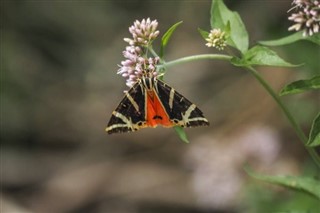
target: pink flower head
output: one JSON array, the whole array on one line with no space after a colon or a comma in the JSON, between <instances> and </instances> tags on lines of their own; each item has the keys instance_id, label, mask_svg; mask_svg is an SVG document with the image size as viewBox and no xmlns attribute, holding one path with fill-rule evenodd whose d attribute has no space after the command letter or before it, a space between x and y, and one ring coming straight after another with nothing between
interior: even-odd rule
<instances>
[{"instance_id":1,"label":"pink flower head","mask_svg":"<svg viewBox=\"0 0 320 213\"><path fill-rule=\"evenodd\" d=\"M157 29L158 24L157 20L155 20L151 21L150 18L145 19L147 20L143 19L140 23L140 21L136 20L133 25L129 27L129 31L132 35L132 39L130 38L126 38L123 40L127 42L132 46L146 46L152 42L159 34L159 32Z\"/></svg>"},{"instance_id":2,"label":"pink flower head","mask_svg":"<svg viewBox=\"0 0 320 213\"><path fill-rule=\"evenodd\" d=\"M127 80L126 84L128 87L132 87L142 76L149 77L157 76L156 67L160 60L158 57L154 58L146 58L142 57L142 51L140 47L136 46L128 46L124 52L123 50L123 54L126 59L122 61L119 69L117 73L128 79Z\"/></svg>"},{"instance_id":3,"label":"pink flower head","mask_svg":"<svg viewBox=\"0 0 320 213\"><path fill-rule=\"evenodd\" d=\"M303 30L303 36L307 36L307 35L311 36L316 33L319 33L320 23L320 4L318 0L293 0L293 4L296 5L290 10L295 9L296 13L291 14L291 16L287 18L291 21L295 22L296 23L287 29L290 31L294 30L297 31Z\"/></svg>"}]
</instances>

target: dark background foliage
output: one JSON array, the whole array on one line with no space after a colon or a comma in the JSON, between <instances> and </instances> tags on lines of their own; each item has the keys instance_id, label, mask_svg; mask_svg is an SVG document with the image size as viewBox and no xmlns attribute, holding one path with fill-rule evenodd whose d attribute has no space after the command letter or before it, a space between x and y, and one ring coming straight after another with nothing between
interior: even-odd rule
<instances>
[{"instance_id":1,"label":"dark background foliage","mask_svg":"<svg viewBox=\"0 0 320 213\"><path fill-rule=\"evenodd\" d=\"M174 67L167 72L165 80L176 89L198 105L212 124L209 128L186 129L192 144L182 143L173 130L164 128L146 129L134 133L108 136L104 130L112 111L121 99L126 88L122 77L116 74L125 46L124 37L129 37L128 28L134 20L148 17L159 20L159 29L162 33L177 21L184 21L173 36L166 51L166 61L189 55L211 52L197 31L198 27L209 30L210 1L148 1L144 0L124 1L17 1L1 0L1 204L2 212L212 212L256 212L260 209L275 208L289 208L293 205L315 206L313 198L295 194L279 188L268 189L269 185L261 185L247 177L242 167L246 162L258 169L275 174L288 174L315 173L303 147L275 104L260 86L244 71L219 61L201 61ZM287 19L287 12L292 2L284 1L226 1L227 7L239 12L247 27L252 44L259 40L275 39L289 33L285 30L291 25ZM285 48L276 48L279 54L293 63L307 63L304 67L292 69L274 68L260 68L261 73L269 80L276 90L295 79L310 76L320 70L319 61L315 60L320 51L314 44L300 42ZM319 106L318 97L313 92L285 99L307 132ZM160 41L155 41L155 50Z\"/></svg>"}]
</instances>

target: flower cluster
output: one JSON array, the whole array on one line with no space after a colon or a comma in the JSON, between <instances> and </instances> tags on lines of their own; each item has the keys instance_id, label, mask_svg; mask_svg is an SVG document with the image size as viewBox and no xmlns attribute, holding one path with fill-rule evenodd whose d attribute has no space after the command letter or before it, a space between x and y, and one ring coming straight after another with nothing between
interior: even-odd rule
<instances>
[{"instance_id":1,"label":"flower cluster","mask_svg":"<svg viewBox=\"0 0 320 213\"><path fill-rule=\"evenodd\" d=\"M159 31L155 29L157 29L158 24L157 20L155 20L151 21L149 17L146 21L144 18L141 22L137 20L134 23L130 28L129 26L129 31L132 35L133 39L127 38L123 39L130 44L128 45L135 46L146 46L150 43L159 35Z\"/></svg>"},{"instance_id":2,"label":"flower cluster","mask_svg":"<svg viewBox=\"0 0 320 213\"><path fill-rule=\"evenodd\" d=\"M307 35L311 36L314 34L319 32L320 24L320 2L317 0L293 0L293 4L296 5L290 10L295 9L296 13L291 14L291 15L288 19L295 22L296 23L287 29L290 31L294 30L296 31L303 30L303 36L307 36Z\"/></svg>"},{"instance_id":3,"label":"flower cluster","mask_svg":"<svg viewBox=\"0 0 320 213\"><path fill-rule=\"evenodd\" d=\"M206 38L206 41L209 43L206 43L206 46L210 47L214 47L218 49L219 50L223 50L226 45L226 33L222 31L220 30L222 29L214 29L212 30L211 30L208 36L208 38Z\"/></svg>"},{"instance_id":4,"label":"flower cluster","mask_svg":"<svg viewBox=\"0 0 320 213\"><path fill-rule=\"evenodd\" d=\"M151 77L153 76L157 76L156 67L156 66L159 62L159 58L158 57L154 58L146 58L141 55L142 51L141 47L137 46L127 46L125 51L123 51L123 54L126 59L127 60L122 61L119 69L117 73L128 79L127 80L126 84L128 87L132 87L137 81L137 80L143 76L147 76Z\"/></svg>"},{"instance_id":5,"label":"flower cluster","mask_svg":"<svg viewBox=\"0 0 320 213\"><path fill-rule=\"evenodd\" d=\"M129 27L129 31L132 35L132 38L126 38L123 40L129 43L129 44L123 52L123 56L127 59L123 60L117 73L128 79L127 80L126 85L131 88L137 80L143 76L149 76L147 77L157 76L156 67L160 60L158 57L152 58L147 58L146 52L148 47L159 34L159 32L157 29L158 24L157 20L151 21L149 17L147 20L143 19L140 23L137 19L131 27Z\"/></svg>"}]
</instances>

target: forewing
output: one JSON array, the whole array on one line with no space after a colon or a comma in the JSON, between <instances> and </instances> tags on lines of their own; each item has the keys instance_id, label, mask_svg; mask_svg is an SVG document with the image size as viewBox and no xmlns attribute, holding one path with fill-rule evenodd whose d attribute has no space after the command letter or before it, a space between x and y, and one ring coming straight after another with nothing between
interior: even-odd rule
<instances>
[{"instance_id":1,"label":"forewing","mask_svg":"<svg viewBox=\"0 0 320 213\"><path fill-rule=\"evenodd\" d=\"M127 91L124 97L120 103L117 107L113 112L107 127L106 130L109 134L115 133L119 133L135 131L143 127L146 122L145 119L145 92L140 80L132 88Z\"/></svg>"},{"instance_id":2,"label":"forewing","mask_svg":"<svg viewBox=\"0 0 320 213\"><path fill-rule=\"evenodd\" d=\"M176 91L170 86L158 79L155 79L155 85L156 85L155 89L163 105L163 106L173 123L180 126L185 127L205 126L210 125L208 121L203 115L202 111L194 104L187 99L182 95Z\"/></svg>"}]
</instances>

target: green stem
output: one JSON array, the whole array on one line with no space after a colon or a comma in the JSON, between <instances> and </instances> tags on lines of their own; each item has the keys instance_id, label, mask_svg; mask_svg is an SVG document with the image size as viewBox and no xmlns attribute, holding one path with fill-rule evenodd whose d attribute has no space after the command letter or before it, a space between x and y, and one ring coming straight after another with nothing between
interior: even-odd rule
<instances>
[{"instance_id":1,"label":"green stem","mask_svg":"<svg viewBox=\"0 0 320 213\"><path fill-rule=\"evenodd\" d=\"M307 144L308 139L288 109L283 103L280 98L277 94L263 78L255 69L251 67L247 67L247 68L251 74L255 77L273 98L282 110L296 132L296 133L305 146L305 144ZM307 150L312 158L316 164L320 167L320 158L315 149L310 147L306 147Z\"/></svg>"},{"instance_id":2,"label":"green stem","mask_svg":"<svg viewBox=\"0 0 320 213\"><path fill-rule=\"evenodd\" d=\"M148 49L153 56L155 57L159 57L157 53L156 53L151 45L150 46L149 44Z\"/></svg>"},{"instance_id":3,"label":"green stem","mask_svg":"<svg viewBox=\"0 0 320 213\"><path fill-rule=\"evenodd\" d=\"M159 56L154 50L152 46L150 46L152 45L148 46L148 49L150 52L154 57L158 57L160 59L160 63L163 64L165 64L165 61L161 58Z\"/></svg>"},{"instance_id":4,"label":"green stem","mask_svg":"<svg viewBox=\"0 0 320 213\"><path fill-rule=\"evenodd\" d=\"M160 68L164 67L165 68L179 64L187 62L196 61L196 60L211 59L228 60L229 60L233 57L227 55L217 54L201 54L199 55L194 55L181 58L179 58L179 59L164 63L164 64L159 66Z\"/></svg>"}]
</instances>

